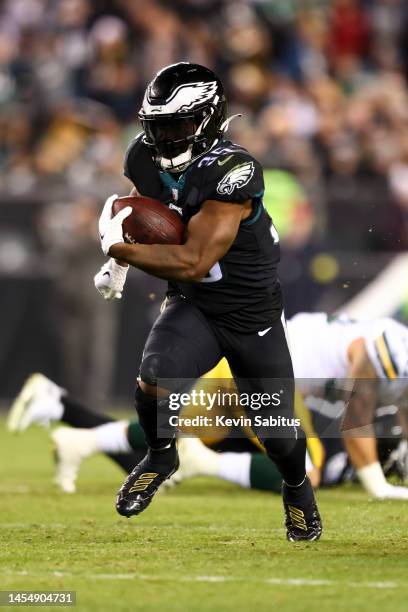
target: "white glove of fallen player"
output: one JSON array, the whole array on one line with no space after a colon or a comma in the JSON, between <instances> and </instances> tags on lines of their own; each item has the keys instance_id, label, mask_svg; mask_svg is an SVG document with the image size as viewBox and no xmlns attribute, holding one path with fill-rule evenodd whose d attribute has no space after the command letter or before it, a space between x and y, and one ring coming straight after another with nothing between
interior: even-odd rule
<instances>
[{"instance_id":1,"label":"white glove of fallen player","mask_svg":"<svg viewBox=\"0 0 408 612\"><path fill-rule=\"evenodd\" d=\"M104 298L106 300L110 301L121 298L129 266L124 267L116 263L114 259L110 258L108 261L94 277L94 283L97 290Z\"/></svg>"},{"instance_id":2,"label":"white glove of fallen player","mask_svg":"<svg viewBox=\"0 0 408 612\"><path fill-rule=\"evenodd\" d=\"M379 499L391 499L408 500L408 487L392 485L388 483L376 497Z\"/></svg>"},{"instance_id":3,"label":"white glove of fallen player","mask_svg":"<svg viewBox=\"0 0 408 612\"><path fill-rule=\"evenodd\" d=\"M131 206L126 207L113 217L112 216L112 208L114 201L118 198L118 194L114 194L106 200L99 221L99 231L102 250L105 255L108 255L111 246L124 241L122 222L131 214L132 210Z\"/></svg>"},{"instance_id":4,"label":"white glove of fallen player","mask_svg":"<svg viewBox=\"0 0 408 612\"><path fill-rule=\"evenodd\" d=\"M387 482L379 462L378 461L363 467L356 470L357 475L362 485L371 496L377 499L403 499L408 500L408 487L398 486L393 485Z\"/></svg>"}]
</instances>

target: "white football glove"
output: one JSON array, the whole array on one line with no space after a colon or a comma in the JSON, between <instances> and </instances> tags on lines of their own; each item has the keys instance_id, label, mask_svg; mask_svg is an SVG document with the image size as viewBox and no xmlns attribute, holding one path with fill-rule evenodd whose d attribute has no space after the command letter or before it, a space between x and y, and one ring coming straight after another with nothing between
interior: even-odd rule
<instances>
[{"instance_id":1,"label":"white football glove","mask_svg":"<svg viewBox=\"0 0 408 612\"><path fill-rule=\"evenodd\" d=\"M398 486L393 485L387 482L379 462L376 462L355 470L362 485L371 496L377 499L403 499L408 500L408 487Z\"/></svg>"},{"instance_id":2,"label":"white football glove","mask_svg":"<svg viewBox=\"0 0 408 612\"><path fill-rule=\"evenodd\" d=\"M99 221L99 231L102 250L105 255L108 255L111 246L124 241L122 223L132 212L132 208L129 206L126 207L113 217L112 216L112 208L114 201L118 198L118 194L114 194L106 200Z\"/></svg>"},{"instance_id":3,"label":"white football glove","mask_svg":"<svg viewBox=\"0 0 408 612\"><path fill-rule=\"evenodd\" d=\"M99 272L95 275L94 280L95 287L105 300L112 301L112 300L121 298L129 266L124 267L116 263L114 259L110 258L108 262L104 264Z\"/></svg>"},{"instance_id":4,"label":"white football glove","mask_svg":"<svg viewBox=\"0 0 408 612\"><path fill-rule=\"evenodd\" d=\"M379 499L391 499L408 500L408 488L403 486L398 486L389 484L381 490L377 496L375 496Z\"/></svg>"}]
</instances>

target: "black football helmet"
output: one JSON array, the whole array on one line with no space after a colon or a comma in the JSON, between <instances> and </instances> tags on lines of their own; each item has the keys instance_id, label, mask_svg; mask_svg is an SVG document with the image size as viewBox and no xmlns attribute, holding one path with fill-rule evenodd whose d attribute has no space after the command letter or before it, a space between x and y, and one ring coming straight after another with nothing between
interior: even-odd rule
<instances>
[{"instance_id":1,"label":"black football helmet","mask_svg":"<svg viewBox=\"0 0 408 612\"><path fill-rule=\"evenodd\" d=\"M222 83L212 71L203 66L186 62L182 62L166 67L159 71L147 87L139 115L144 131L144 143L150 148L154 162L158 168L171 172L182 172L195 160L207 152L222 135L225 125L227 106Z\"/></svg>"}]
</instances>

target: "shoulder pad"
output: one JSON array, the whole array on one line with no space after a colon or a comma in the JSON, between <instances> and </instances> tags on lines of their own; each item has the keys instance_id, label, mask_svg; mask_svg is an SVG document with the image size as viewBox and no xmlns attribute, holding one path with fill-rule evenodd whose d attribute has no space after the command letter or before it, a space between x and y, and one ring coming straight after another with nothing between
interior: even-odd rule
<instances>
[{"instance_id":1,"label":"shoulder pad","mask_svg":"<svg viewBox=\"0 0 408 612\"><path fill-rule=\"evenodd\" d=\"M124 174L134 185L140 194L166 202L169 198L168 191L160 180L159 172L154 163L148 149L144 144L142 139L144 133L142 132L131 142L125 154L124 167Z\"/></svg>"},{"instance_id":2,"label":"shoulder pad","mask_svg":"<svg viewBox=\"0 0 408 612\"><path fill-rule=\"evenodd\" d=\"M133 181L132 174L132 160L135 155L142 149L143 145L142 140L144 132L140 132L130 143L127 148L125 155L124 162L124 174L129 180Z\"/></svg>"}]
</instances>

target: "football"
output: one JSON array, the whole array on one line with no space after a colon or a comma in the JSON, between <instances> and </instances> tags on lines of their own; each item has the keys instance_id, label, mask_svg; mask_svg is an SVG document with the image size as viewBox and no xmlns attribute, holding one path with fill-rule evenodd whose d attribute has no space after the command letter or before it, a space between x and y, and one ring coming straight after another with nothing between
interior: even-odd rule
<instances>
[{"instance_id":1,"label":"football","mask_svg":"<svg viewBox=\"0 0 408 612\"><path fill-rule=\"evenodd\" d=\"M164 204L158 200L142 196L125 196L117 199L113 204L112 210L114 215L127 206L132 206L132 213L123 221L124 238L127 243L157 244L182 244L184 240L185 227L179 215Z\"/></svg>"}]
</instances>

